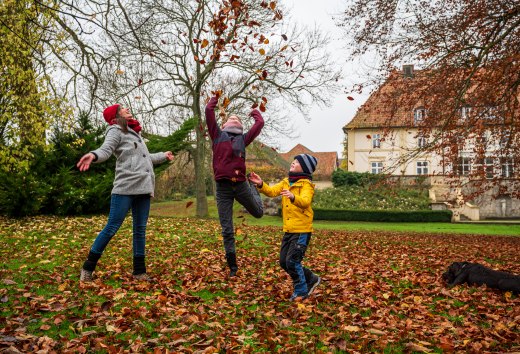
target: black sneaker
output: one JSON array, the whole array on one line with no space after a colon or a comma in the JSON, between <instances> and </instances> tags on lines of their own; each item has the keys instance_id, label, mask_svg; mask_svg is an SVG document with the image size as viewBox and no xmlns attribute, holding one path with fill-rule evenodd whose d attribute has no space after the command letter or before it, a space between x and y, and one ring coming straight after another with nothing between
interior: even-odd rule
<instances>
[{"instance_id":1,"label":"black sneaker","mask_svg":"<svg viewBox=\"0 0 520 354\"><path fill-rule=\"evenodd\" d=\"M311 295L319 284L321 283L321 277L314 275L313 279L311 281L308 285L308 292L307 296Z\"/></svg>"}]
</instances>

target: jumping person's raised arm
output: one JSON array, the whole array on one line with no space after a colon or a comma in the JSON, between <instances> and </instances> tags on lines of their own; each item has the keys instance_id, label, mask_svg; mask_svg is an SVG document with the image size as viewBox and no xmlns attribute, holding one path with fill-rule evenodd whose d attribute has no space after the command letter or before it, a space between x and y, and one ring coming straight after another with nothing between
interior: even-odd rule
<instances>
[{"instance_id":1,"label":"jumping person's raised arm","mask_svg":"<svg viewBox=\"0 0 520 354\"><path fill-rule=\"evenodd\" d=\"M262 116L260 112L255 109L249 114L254 118L255 122L251 129L246 133L245 138L245 145L248 146L260 133L264 125L264 121Z\"/></svg>"},{"instance_id":2,"label":"jumping person's raised arm","mask_svg":"<svg viewBox=\"0 0 520 354\"><path fill-rule=\"evenodd\" d=\"M210 137L213 141L217 136L218 138L219 130L215 115L215 109L218 103L218 97L214 96L210 100L206 106L205 111L206 123Z\"/></svg>"}]
</instances>

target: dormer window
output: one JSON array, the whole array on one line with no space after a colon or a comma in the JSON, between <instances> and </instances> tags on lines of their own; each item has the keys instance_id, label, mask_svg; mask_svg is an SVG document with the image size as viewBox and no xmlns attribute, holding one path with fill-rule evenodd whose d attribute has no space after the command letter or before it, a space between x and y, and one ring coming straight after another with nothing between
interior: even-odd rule
<instances>
[{"instance_id":1,"label":"dormer window","mask_svg":"<svg viewBox=\"0 0 520 354\"><path fill-rule=\"evenodd\" d=\"M469 106L465 106L461 108L460 112L461 120L464 121L468 120L470 117L472 109L473 108Z\"/></svg>"},{"instance_id":2,"label":"dormer window","mask_svg":"<svg viewBox=\"0 0 520 354\"><path fill-rule=\"evenodd\" d=\"M498 107L496 106L485 106L482 112L482 118L486 119L487 120L494 120L500 118L500 112Z\"/></svg>"},{"instance_id":3,"label":"dormer window","mask_svg":"<svg viewBox=\"0 0 520 354\"><path fill-rule=\"evenodd\" d=\"M418 125L422 123L424 120L426 116L426 109L423 107L419 107L414 110L414 125Z\"/></svg>"}]
</instances>

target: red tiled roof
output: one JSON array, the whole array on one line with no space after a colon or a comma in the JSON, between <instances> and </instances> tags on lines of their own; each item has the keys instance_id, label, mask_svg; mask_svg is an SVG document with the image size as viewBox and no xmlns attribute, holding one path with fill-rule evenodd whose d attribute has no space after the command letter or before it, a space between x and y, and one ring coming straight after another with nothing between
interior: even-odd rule
<instances>
[{"instance_id":1,"label":"red tiled roof","mask_svg":"<svg viewBox=\"0 0 520 354\"><path fill-rule=\"evenodd\" d=\"M318 159L317 169L314 173L314 177L317 179L330 179L331 175L336 169L338 165L338 156L336 152L315 152L300 144L299 143L288 152L284 153L280 153L280 156L289 162L292 162L295 156L303 153L310 154Z\"/></svg>"},{"instance_id":2,"label":"red tiled roof","mask_svg":"<svg viewBox=\"0 0 520 354\"><path fill-rule=\"evenodd\" d=\"M405 78L398 72L392 73L384 83L378 88L358 110L355 116L349 123L344 126L344 129L365 128L370 128L386 126L388 127L409 126L413 126L413 110L423 105L422 100L418 97L413 97L415 94L406 95L408 104L403 104L402 96L403 92L409 91L413 85L417 85L426 77L416 70L414 79L409 78ZM398 96L402 100L397 100Z\"/></svg>"}]
</instances>

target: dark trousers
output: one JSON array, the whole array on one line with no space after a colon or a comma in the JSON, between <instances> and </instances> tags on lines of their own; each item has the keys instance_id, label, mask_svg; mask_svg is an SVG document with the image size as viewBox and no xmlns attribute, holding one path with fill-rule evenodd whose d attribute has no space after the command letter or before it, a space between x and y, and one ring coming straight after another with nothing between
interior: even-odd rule
<instances>
[{"instance_id":1,"label":"dark trousers","mask_svg":"<svg viewBox=\"0 0 520 354\"><path fill-rule=\"evenodd\" d=\"M216 183L216 199L219 218L222 229L224 247L226 253L235 253L235 238L233 224L233 206L234 200L238 201L254 218L259 218L263 216L263 204L260 196L256 188L250 185L248 181L237 182L233 182L229 180L218 180Z\"/></svg>"},{"instance_id":2,"label":"dark trousers","mask_svg":"<svg viewBox=\"0 0 520 354\"><path fill-rule=\"evenodd\" d=\"M280 252L280 257L279 259L280 265L290 276L293 282L294 288L294 292L299 296L306 295L308 291L307 285L311 280L313 276L313 272L307 268L303 267L301 263L303 259L311 238L311 233L285 233L283 237Z\"/></svg>"}]
</instances>

